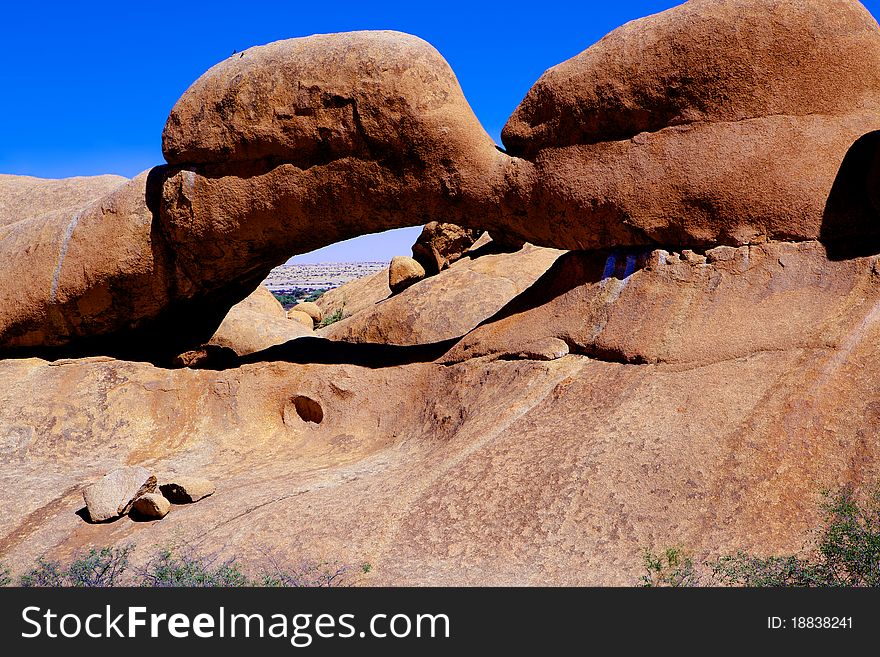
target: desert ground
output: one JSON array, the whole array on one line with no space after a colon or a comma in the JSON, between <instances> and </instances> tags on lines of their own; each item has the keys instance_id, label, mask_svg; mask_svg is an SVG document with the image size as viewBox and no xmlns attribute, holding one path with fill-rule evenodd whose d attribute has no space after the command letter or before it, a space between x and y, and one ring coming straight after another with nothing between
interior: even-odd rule
<instances>
[{"instance_id":1,"label":"desert ground","mask_svg":"<svg viewBox=\"0 0 880 657\"><path fill-rule=\"evenodd\" d=\"M305 264L285 264L274 268L261 284L272 292L283 293L294 289L311 290L323 290L332 289L354 280L382 270L388 266L387 262L336 262Z\"/></svg>"}]
</instances>

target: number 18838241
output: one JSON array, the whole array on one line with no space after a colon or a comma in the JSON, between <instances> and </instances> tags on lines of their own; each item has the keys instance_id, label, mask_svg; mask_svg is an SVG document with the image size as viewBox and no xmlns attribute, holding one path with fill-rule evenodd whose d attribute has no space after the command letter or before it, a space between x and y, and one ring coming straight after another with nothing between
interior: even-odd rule
<instances>
[{"instance_id":1,"label":"number 18838241","mask_svg":"<svg viewBox=\"0 0 880 657\"><path fill-rule=\"evenodd\" d=\"M853 617L806 616L797 616L785 618L776 616L767 617L767 629L853 629Z\"/></svg>"}]
</instances>

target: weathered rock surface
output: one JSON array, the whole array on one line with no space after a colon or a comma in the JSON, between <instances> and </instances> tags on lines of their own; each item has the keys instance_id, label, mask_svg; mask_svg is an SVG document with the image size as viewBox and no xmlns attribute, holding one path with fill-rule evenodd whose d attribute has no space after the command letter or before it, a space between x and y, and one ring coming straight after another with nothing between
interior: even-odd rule
<instances>
[{"instance_id":1,"label":"weathered rock surface","mask_svg":"<svg viewBox=\"0 0 880 657\"><path fill-rule=\"evenodd\" d=\"M37 218L46 213L76 210L109 193L128 181L124 177L113 175L106 175L57 179L48 179L26 176L0 174L0 226Z\"/></svg>"},{"instance_id":2,"label":"weathered rock surface","mask_svg":"<svg viewBox=\"0 0 880 657\"><path fill-rule=\"evenodd\" d=\"M259 285L260 276L241 272L224 287L205 287L194 272L180 268L175 250L156 217L164 169L158 168L145 172L77 211L55 211L0 227L0 260L17 264L0 270L0 353L45 352L55 354L64 347L69 354L126 353L140 358L169 357L207 342L231 307Z\"/></svg>"},{"instance_id":3,"label":"weathered rock surface","mask_svg":"<svg viewBox=\"0 0 880 657\"><path fill-rule=\"evenodd\" d=\"M131 509L132 513L144 518L160 519L166 516L171 508L171 502L166 497L161 494L155 493L147 493L137 498L134 502Z\"/></svg>"},{"instance_id":4,"label":"weathered rock surface","mask_svg":"<svg viewBox=\"0 0 880 657\"><path fill-rule=\"evenodd\" d=\"M803 0L781 3L770 0L691 0L669 10L627 23L572 59L551 68L536 83L504 128L504 142L518 153L533 158L541 149L628 139L643 132L657 132L669 126L701 122L735 122L769 116L845 115L862 108L876 107L880 85L880 52L877 48L878 31L876 21L860 3L850 0Z\"/></svg>"},{"instance_id":5,"label":"weathered rock surface","mask_svg":"<svg viewBox=\"0 0 880 657\"><path fill-rule=\"evenodd\" d=\"M421 225L447 213L451 221L498 198L490 180L501 155L473 114L449 66L434 48L416 37L396 32L379 31L321 35L283 41L250 49L213 67L194 83L173 108L163 134L163 149L168 162L188 168L167 179L162 209L173 235L181 228L180 240L186 244L194 236L212 236L211 243L232 241L246 260L298 253L361 234L406 225Z\"/></svg>"},{"instance_id":6,"label":"weathered rock surface","mask_svg":"<svg viewBox=\"0 0 880 657\"><path fill-rule=\"evenodd\" d=\"M239 356L250 354L288 341L304 335L311 335L311 331L298 323L289 321L283 307L267 288L260 286L244 300L232 307L215 334L207 344L230 348Z\"/></svg>"},{"instance_id":7,"label":"weathered rock surface","mask_svg":"<svg viewBox=\"0 0 880 657\"><path fill-rule=\"evenodd\" d=\"M216 490L215 484L211 481L207 479L196 477L175 475L170 481L164 482L160 485L160 489L163 495L171 502L175 504L186 504L196 502L204 498L213 494Z\"/></svg>"},{"instance_id":8,"label":"weathered rock surface","mask_svg":"<svg viewBox=\"0 0 880 657\"><path fill-rule=\"evenodd\" d=\"M426 273L422 265L412 258L407 256L395 256L391 261L388 272L389 274L389 284L392 294L398 294L418 282L425 278Z\"/></svg>"},{"instance_id":9,"label":"weathered rock surface","mask_svg":"<svg viewBox=\"0 0 880 657\"><path fill-rule=\"evenodd\" d=\"M0 233L0 259L22 265L0 281L0 350L29 349L79 344L83 352L109 351L110 338L119 338L114 346L136 344L144 352L163 348L171 356L204 343L216 330L227 310L250 293L273 267L293 255L366 232L426 223L448 204L467 214L469 203L488 196L486 170L492 168L500 155L468 106L449 67L436 50L418 38L398 33L379 32L309 37L252 49L209 70L181 99L172 112L163 138L167 158L187 168L157 167L84 207L58 209L8 225ZM226 109L217 111L220 96Z\"/></svg>"},{"instance_id":10,"label":"weathered rock surface","mask_svg":"<svg viewBox=\"0 0 880 657\"><path fill-rule=\"evenodd\" d=\"M424 226L421 234L412 247L413 258L423 267L428 275L434 275L462 257L473 245L483 232L478 229L465 228L454 224L439 222L430 222Z\"/></svg>"},{"instance_id":11,"label":"weathered rock surface","mask_svg":"<svg viewBox=\"0 0 880 657\"><path fill-rule=\"evenodd\" d=\"M641 575L644 548L682 544L700 559L743 549L768 554L800 550L821 517L819 490L847 483L862 485L880 475L880 448L874 439L880 415L870 391L880 385L880 317L872 257L836 264L821 260L817 246L783 246L774 251L733 249L710 253L707 265L670 261L660 266L606 282L606 295L617 285L619 300L611 303L609 327L627 317L640 336L653 319L664 324L669 341L643 340L665 359L641 365L572 354L552 361L475 359L450 365L417 362L403 366L304 365L281 361L250 364L223 371L164 370L147 364L106 359L1 361L0 501L9 512L0 517L0 552L15 571L30 565L39 554L62 558L87 545L117 545L143 540L145 524L86 525L76 514L81 477L105 472L121 459L222 480L226 495L183 506L149 529L151 543L185 541L201 549L256 562L267 547L294 561L304 556L330 555L344 563L374 563L374 584L632 584ZM321 408L321 422L296 407L297 399L308 398ZM705 361L711 331L730 324L714 343L722 351ZM544 325L553 326L560 307L543 307ZM703 343L687 352L680 343L703 332ZM735 332L758 331L751 349ZM590 286L572 274L571 288ZM721 277L715 292L704 281Z\"/></svg>"},{"instance_id":12,"label":"weathered rock surface","mask_svg":"<svg viewBox=\"0 0 880 657\"><path fill-rule=\"evenodd\" d=\"M160 314L170 301L167 281L162 281L160 272L165 266L164 253L151 253L151 213L146 203L147 173L116 187L114 191L75 211L60 209L5 225L0 231L0 256L3 262L16 263L16 267L3 267L0 280L0 348L52 346L114 330L124 323L130 326L136 319Z\"/></svg>"},{"instance_id":13,"label":"weathered rock surface","mask_svg":"<svg viewBox=\"0 0 880 657\"><path fill-rule=\"evenodd\" d=\"M860 235L878 238L878 215L876 207L858 215L836 212L828 203L839 174L845 156L858 139L880 127L880 29L871 15L855 0L779 2L772 0L691 0L683 5L624 25L581 54L548 70L529 92L501 133L509 153L534 162L526 214L545 234L531 241L548 244L556 232L560 247L591 248L629 244L738 245L774 239L834 241ZM863 176L856 192L864 199L868 193Z\"/></svg>"},{"instance_id":14,"label":"weathered rock surface","mask_svg":"<svg viewBox=\"0 0 880 657\"><path fill-rule=\"evenodd\" d=\"M145 468L138 466L117 468L83 490L83 497L91 520L96 523L111 519L127 513L136 499L141 495L155 491L157 482L155 477Z\"/></svg>"},{"instance_id":15,"label":"weathered rock surface","mask_svg":"<svg viewBox=\"0 0 880 657\"><path fill-rule=\"evenodd\" d=\"M392 297L364 309L321 330L319 334L330 339L348 342L405 345L429 344L460 337L494 314L513 298L535 283L563 252L528 245L522 251L511 254L491 253L477 257L465 256L447 269Z\"/></svg>"},{"instance_id":16,"label":"weathered rock surface","mask_svg":"<svg viewBox=\"0 0 880 657\"><path fill-rule=\"evenodd\" d=\"M836 261L828 260L822 245L816 242L774 243L751 247L718 247L697 258L694 253L689 260L663 251L568 252L533 287L459 342L443 359L450 362L483 356L514 357L537 340L558 339L573 352L626 363L671 363L690 366L740 358L754 352L834 348L845 350L856 318L873 318L879 298L873 257Z\"/></svg>"}]
</instances>

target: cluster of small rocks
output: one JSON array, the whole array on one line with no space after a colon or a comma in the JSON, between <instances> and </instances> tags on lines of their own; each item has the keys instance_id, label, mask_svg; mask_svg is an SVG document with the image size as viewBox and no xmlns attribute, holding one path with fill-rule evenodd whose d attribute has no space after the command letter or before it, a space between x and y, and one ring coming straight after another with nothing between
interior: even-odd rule
<instances>
[{"instance_id":1,"label":"cluster of small rocks","mask_svg":"<svg viewBox=\"0 0 880 657\"><path fill-rule=\"evenodd\" d=\"M287 313L287 318L300 323L310 329L313 329L319 325L324 318L323 310L314 302L300 302L291 308Z\"/></svg>"},{"instance_id":2,"label":"cluster of small rocks","mask_svg":"<svg viewBox=\"0 0 880 657\"><path fill-rule=\"evenodd\" d=\"M393 294L397 294L427 277L435 275L457 261L475 245L483 231L462 227L455 224L434 221L425 225L419 237L412 247L413 256L397 256L392 259L389 266L389 286Z\"/></svg>"},{"instance_id":3,"label":"cluster of small rocks","mask_svg":"<svg viewBox=\"0 0 880 657\"><path fill-rule=\"evenodd\" d=\"M144 467L138 466L117 468L84 489L83 496L91 521L95 523L102 522L133 512L143 518L160 519L166 516L170 510L172 504L186 504L198 501L214 493L215 485L209 480L197 477L170 475L160 483L156 476Z\"/></svg>"}]
</instances>

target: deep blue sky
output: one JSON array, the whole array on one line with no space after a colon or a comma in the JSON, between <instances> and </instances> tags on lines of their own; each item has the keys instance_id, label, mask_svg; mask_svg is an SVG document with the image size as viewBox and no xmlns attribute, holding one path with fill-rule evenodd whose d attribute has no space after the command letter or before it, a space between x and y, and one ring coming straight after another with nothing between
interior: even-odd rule
<instances>
[{"instance_id":1,"label":"deep blue sky","mask_svg":"<svg viewBox=\"0 0 880 657\"><path fill-rule=\"evenodd\" d=\"M320 2L272 2L253 0L202 2L7 2L0 17L3 65L3 101L0 105L0 172L50 177L112 173L131 176L162 161L161 132L170 108L186 88L207 69L235 51L281 39L312 34L361 29L395 29L415 34L432 43L449 61L478 117L496 141L508 116L543 70L580 52L608 32L627 21L681 4L673 0L617 0L613 2L381 2L336 0ZM386 259L397 253L408 253L414 228L395 235L359 241L320 253L316 259ZM863 3L877 16L880 0Z\"/></svg>"}]
</instances>

